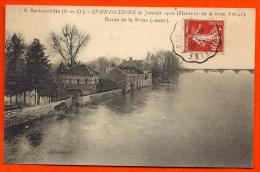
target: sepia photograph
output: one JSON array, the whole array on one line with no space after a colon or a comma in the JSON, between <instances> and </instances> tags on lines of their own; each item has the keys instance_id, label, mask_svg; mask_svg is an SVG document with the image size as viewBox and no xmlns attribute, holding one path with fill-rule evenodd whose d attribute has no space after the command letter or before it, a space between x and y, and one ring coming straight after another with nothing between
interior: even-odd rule
<instances>
[{"instance_id":1,"label":"sepia photograph","mask_svg":"<svg viewBox=\"0 0 260 172\"><path fill-rule=\"evenodd\" d=\"M7 5L5 13L5 64L4 119L4 164L78 165L95 166L177 167L198 167L253 168L254 100L255 46L255 8L185 8L163 7L113 7L77 6Z\"/></svg>"}]
</instances>

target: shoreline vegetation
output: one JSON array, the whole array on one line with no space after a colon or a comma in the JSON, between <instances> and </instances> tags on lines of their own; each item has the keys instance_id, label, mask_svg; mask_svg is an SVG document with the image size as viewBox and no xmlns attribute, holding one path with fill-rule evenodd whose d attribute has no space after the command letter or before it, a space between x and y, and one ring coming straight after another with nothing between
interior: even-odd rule
<instances>
[{"instance_id":1,"label":"shoreline vegetation","mask_svg":"<svg viewBox=\"0 0 260 172\"><path fill-rule=\"evenodd\" d=\"M16 121L23 121L24 118L33 119L41 117L59 110L61 108L64 112L68 111L68 107L87 103L81 103L85 101L90 101L90 96L94 97L101 93L105 95L117 90L121 90L122 94L134 93L134 91L145 87L149 87L153 84L158 84L167 85L171 82L169 78L176 78L181 71L191 72L195 70L216 71L222 72L225 70L232 70L237 73L242 70L255 71L250 69L189 69L183 68L179 59L170 51L166 50L162 50L152 53L147 51L147 55L140 60L136 60L131 57L109 57L105 56L99 57L94 60L84 63L77 59L81 50L87 46L88 42L95 38L90 38L91 34L83 33L76 26L67 24L63 26L59 32L50 31L49 38L50 42L48 47L61 57L59 63L51 63L50 58L53 54L46 54L46 47L40 40L36 38L31 42L25 42L22 33L14 33L6 37L5 58L5 94L4 98L5 102L5 123L8 127L10 123L10 119ZM58 101L72 100L71 106L63 103L56 104ZM34 115L30 112L23 114L28 109L32 109ZM72 74L77 74L76 79ZM44 107L42 111L36 111ZM55 104L56 108L51 106Z\"/></svg>"},{"instance_id":2,"label":"shoreline vegetation","mask_svg":"<svg viewBox=\"0 0 260 172\"><path fill-rule=\"evenodd\" d=\"M28 106L33 100L35 105L41 105L42 102L51 102L59 100L56 94L57 90L57 68L59 64L54 64L49 60L51 55L52 54L46 55L46 48L37 37L31 42L25 44L23 36L21 33L14 33L6 39L6 51L5 58L6 56L5 71L5 103L8 100L10 106L8 108L6 103L5 110L11 110L22 106ZM60 61L68 65L68 71L72 65L79 64L83 64L88 66L99 73L100 76L104 74L112 68L116 67L125 62L128 57L100 57L87 63L84 63L76 60L81 49L85 48L88 42L91 41L88 34L80 32L76 25L65 25L61 30L61 32L50 32L50 37L51 41L50 46L61 57ZM175 74L180 67L180 61L169 51L162 50L155 53L148 52L146 57L141 60L134 60L137 68L142 67L140 68L151 69L153 80L157 80L162 77L169 77ZM30 101L25 98L30 94ZM70 39L74 39L71 42L67 43ZM72 48L66 48L67 47L74 47Z\"/></svg>"},{"instance_id":3,"label":"shoreline vegetation","mask_svg":"<svg viewBox=\"0 0 260 172\"><path fill-rule=\"evenodd\" d=\"M35 38L32 42L25 43L22 33L14 33L6 38L5 57L6 57L5 72L5 128L20 123L24 123L47 116L56 114L61 110L67 113L72 106L85 105L96 100L94 97L100 97L105 98L129 93L133 94L134 90L160 83L167 86L170 82L170 78L177 78L180 71L191 72L195 70L216 71L222 72L225 70L232 70L236 72L243 70L248 70L253 73L255 70L245 69L190 69L182 68L180 60L170 51L161 50L154 53L148 52L146 56L141 60L134 60L133 57L109 57L103 56L86 63L77 60L81 49L85 48L88 42L91 41L89 34L83 33L74 25L65 25L61 28L61 32L49 32L51 42L49 46L53 50L61 57L59 63L53 63L49 60L52 54L46 55L46 49L39 39ZM77 74L80 78L86 78L83 84L87 88L92 90L83 93L78 91L82 87L79 79L75 79L77 84L71 82L73 72ZM60 81L59 70L70 75L65 75L65 83ZM73 92L68 93L67 87L63 84L75 87ZM88 72L88 76L84 75ZM58 92L62 93L60 96Z\"/></svg>"}]
</instances>

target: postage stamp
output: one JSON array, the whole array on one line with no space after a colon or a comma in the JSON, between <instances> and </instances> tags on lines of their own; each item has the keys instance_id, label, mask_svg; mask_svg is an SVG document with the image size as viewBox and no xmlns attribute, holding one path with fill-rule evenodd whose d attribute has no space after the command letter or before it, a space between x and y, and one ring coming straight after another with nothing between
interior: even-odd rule
<instances>
[{"instance_id":1,"label":"postage stamp","mask_svg":"<svg viewBox=\"0 0 260 172\"><path fill-rule=\"evenodd\" d=\"M176 22L170 37L172 43L173 53L179 57L184 61L188 63L194 63L201 64L206 62L210 59L214 57L218 54L224 52L224 20L206 20L184 19L183 22Z\"/></svg>"},{"instance_id":2,"label":"postage stamp","mask_svg":"<svg viewBox=\"0 0 260 172\"><path fill-rule=\"evenodd\" d=\"M224 21L222 20L185 20L185 49L186 52L214 52L218 51L219 52L223 52L224 50L223 46L224 28Z\"/></svg>"}]
</instances>

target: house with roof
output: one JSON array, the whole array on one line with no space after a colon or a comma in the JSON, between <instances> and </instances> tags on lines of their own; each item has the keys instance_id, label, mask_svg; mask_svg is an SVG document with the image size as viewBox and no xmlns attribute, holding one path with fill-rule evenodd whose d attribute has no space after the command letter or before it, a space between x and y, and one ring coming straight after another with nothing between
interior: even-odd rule
<instances>
[{"instance_id":1,"label":"house with roof","mask_svg":"<svg viewBox=\"0 0 260 172\"><path fill-rule=\"evenodd\" d=\"M112 90L117 89L122 89L124 94L125 93L132 92L132 91L140 89L144 87L148 87L152 85L152 73L149 65L144 62L146 61L140 60L134 60L130 57L128 61L124 60L120 65L116 67L112 67L104 73L99 76L100 82L98 86L98 88L99 92Z\"/></svg>"},{"instance_id":2,"label":"house with roof","mask_svg":"<svg viewBox=\"0 0 260 172\"><path fill-rule=\"evenodd\" d=\"M88 95L96 93L96 88L99 81L99 73L94 70L88 66L84 64L81 64L77 63L72 65L72 67L69 67L63 63L61 63L58 68L57 71L57 96L61 98L70 97L75 95L79 96Z\"/></svg>"},{"instance_id":3,"label":"house with roof","mask_svg":"<svg viewBox=\"0 0 260 172\"><path fill-rule=\"evenodd\" d=\"M141 88L151 86L152 84L152 73L150 69L150 66L144 63L144 60L133 60L132 56L128 58L130 59L126 61L126 60L121 64L118 67L122 70L127 74L126 82L128 88L130 84L131 89L137 90Z\"/></svg>"}]
</instances>

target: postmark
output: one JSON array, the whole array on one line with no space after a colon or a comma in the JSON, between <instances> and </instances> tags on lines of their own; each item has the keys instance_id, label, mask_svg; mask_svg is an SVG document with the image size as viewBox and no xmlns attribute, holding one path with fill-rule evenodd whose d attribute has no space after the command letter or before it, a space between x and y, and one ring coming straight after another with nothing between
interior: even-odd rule
<instances>
[{"instance_id":1,"label":"postmark","mask_svg":"<svg viewBox=\"0 0 260 172\"><path fill-rule=\"evenodd\" d=\"M190 63L203 63L207 61L218 53L224 53L224 20L184 20L182 26L176 22L173 30L170 37L172 43L173 49L173 53L178 56L184 61ZM181 35L181 30L184 30Z\"/></svg>"}]
</instances>

